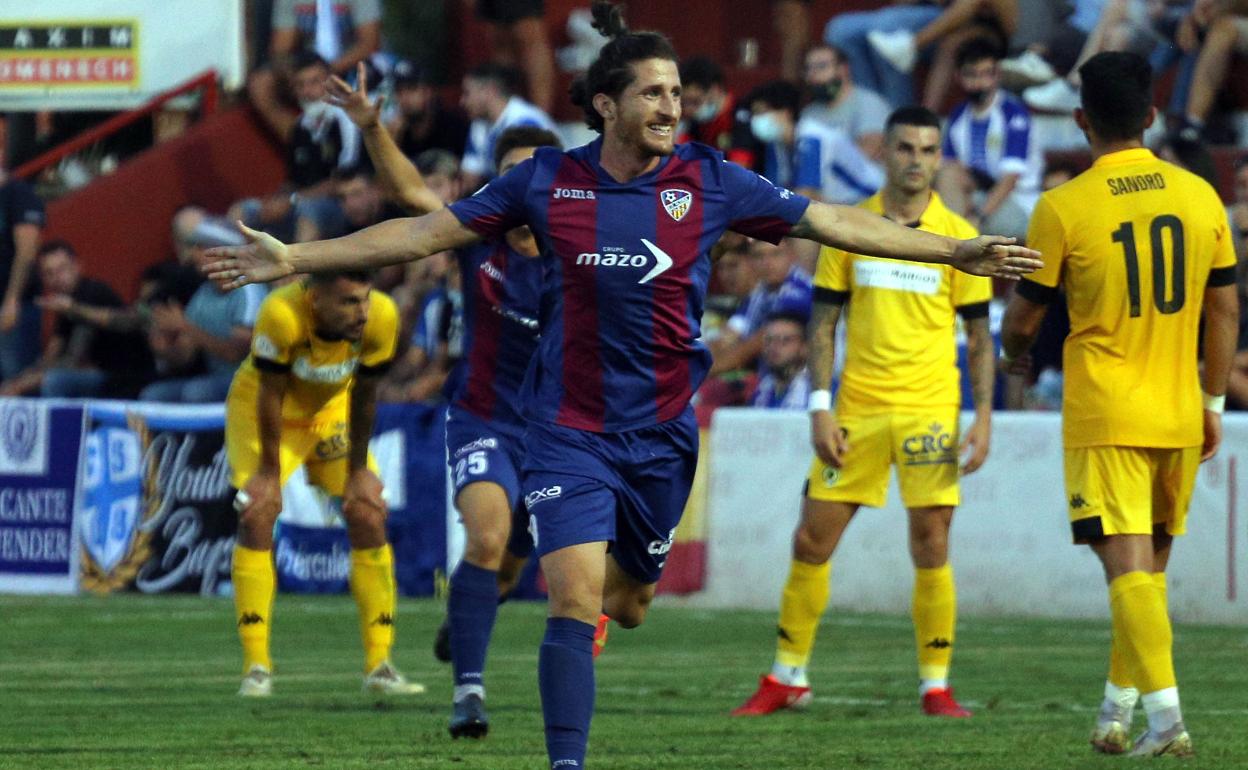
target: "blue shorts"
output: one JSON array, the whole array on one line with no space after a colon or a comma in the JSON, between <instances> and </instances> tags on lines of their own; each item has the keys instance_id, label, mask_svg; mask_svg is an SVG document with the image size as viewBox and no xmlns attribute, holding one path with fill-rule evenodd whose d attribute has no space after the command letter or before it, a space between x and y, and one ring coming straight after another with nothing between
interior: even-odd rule
<instances>
[{"instance_id":1,"label":"blue shorts","mask_svg":"<svg viewBox=\"0 0 1248 770\"><path fill-rule=\"evenodd\" d=\"M526 436L523 487L539 556L573 545L602 541L610 542L612 555L625 572L643 584L658 582L693 483L698 453L698 428L691 408L679 417L658 425L627 432L597 433L546 423L531 422Z\"/></svg>"},{"instance_id":2,"label":"blue shorts","mask_svg":"<svg viewBox=\"0 0 1248 770\"><path fill-rule=\"evenodd\" d=\"M453 405L448 411L446 429L446 444L455 500L466 485L478 482L489 482L499 485L505 492L512 511L512 524L507 549L516 556L526 557L533 552L533 541L529 529L529 518L521 502L519 474L521 463L519 428L497 426Z\"/></svg>"}]
</instances>

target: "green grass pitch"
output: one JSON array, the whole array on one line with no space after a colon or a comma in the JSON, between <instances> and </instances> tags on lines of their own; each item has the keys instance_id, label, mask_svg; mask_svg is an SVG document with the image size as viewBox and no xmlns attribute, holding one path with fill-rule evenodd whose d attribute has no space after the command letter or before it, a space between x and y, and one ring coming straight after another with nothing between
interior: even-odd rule
<instances>
[{"instance_id":1,"label":"green grass pitch","mask_svg":"<svg viewBox=\"0 0 1248 770\"><path fill-rule=\"evenodd\" d=\"M487 671L492 730L484 742L451 741L446 732L450 686L449 668L433 660L429 646L444 609L435 601L404 601L399 608L396 663L430 692L378 704L359 693L361 660L354 606L347 597L278 596L274 632L275 696L264 702L236 698L240 661L228 599L120 595L104 598L0 598L0 768L428 768L468 770L539 770L545 767L535 669L545 607L530 603L503 606ZM749 695L772 656L773 613L694 610L660 602L643 628L628 632L615 627L598 665L598 706L591 736L589 768L712 770L743 768L897 768L967 770L1095 768L1136 764L1127 758L1094 756L1086 742L1102 689L1109 623L966 617L961 622L953 672L959 698L977 712L972 720L946 721L923 717L917 711L911 629L907 617L832 613L825 619L812 668L816 699L808 711L750 720L730 719L726 713ZM1185 768L1248 768L1248 628L1178 626L1176 650L1185 714L1198 754Z\"/></svg>"}]
</instances>

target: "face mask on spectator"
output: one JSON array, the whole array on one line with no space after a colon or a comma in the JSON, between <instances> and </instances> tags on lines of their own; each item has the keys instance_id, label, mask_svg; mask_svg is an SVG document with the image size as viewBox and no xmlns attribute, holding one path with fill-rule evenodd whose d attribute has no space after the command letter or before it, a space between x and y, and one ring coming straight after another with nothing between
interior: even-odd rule
<instances>
[{"instance_id":1,"label":"face mask on spectator","mask_svg":"<svg viewBox=\"0 0 1248 770\"><path fill-rule=\"evenodd\" d=\"M304 115L312 120L316 120L322 117L329 109L330 105L323 101L319 100L304 102L300 105Z\"/></svg>"},{"instance_id":2,"label":"face mask on spectator","mask_svg":"<svg viewBox=\"0 0 1248 770\"><path fill-rule=\"evenodd\" d=\"M966 91L966 95L972 103L982 106L989 95L989 91L985 89L978 89Z\"/></svg>"},{"instance_id":3,"label":"face mask on spectator","mask_svg":"<svg viewBox=\"0 0 1248 770\"><path fill-rule=\"evenodd\" d=\"M768 144L781 141L783 137L783 128L777 117L772 113L761 113L753 116L750 121L751 133L761 142Z\"/></svg>"},{"instance_id":4,"label":"face mask on spectator","mask_svg":"<svg viewBox=\"0 0 1248 770\"><path fill-rule=\"evenodd\" d=\"M838 77L826 83L808 85L807 91L810 101L817 103L830 103L836 100L843 85L843 81Z\"/></svg>"},{"instance_id":5,"label":"face mask on spectator","mask_svg":"<svg viewBox=\"0 0 1248 770\"><path fill-rule=\"evenodd\" d=\"M700 123L704 123L713 119L719 112L721 104L715 101L707 100L696 110L693 116L694 121Z\"/></svg>"}]
</instances>

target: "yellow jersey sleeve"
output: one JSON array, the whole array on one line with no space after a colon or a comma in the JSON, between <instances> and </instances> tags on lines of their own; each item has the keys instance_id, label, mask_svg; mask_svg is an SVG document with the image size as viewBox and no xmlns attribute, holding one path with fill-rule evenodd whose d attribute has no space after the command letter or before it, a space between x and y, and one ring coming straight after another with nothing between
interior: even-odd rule
<instances>
[{"instance_id":1,"label":"yellow jersey sleeve","mask_svg":"<svg viewBox=\"0 0 1248 770\"><path fill-rule=\"evenodd\" d=\"M370 298L369 315L361 345L360 366L366 369L382 369L391 362L395 355L398 337L399 315L396 304L387 294L373 289Z\"/></svg>"},{"instance_id":2,"label":"yellow jersey sleeve","mask_svg":"<svg viewBox=\"0 0 1248 770\"><path fill-rule=\"evenodd\" d=\"M297 311L286 299L284 294L273 293L269 295L261 305L253 332L251 347L251 354L253 359L288 368L292 363L294 349L303 340L304 334L303 324Z\"/></svg>"},{"instance_id":3,"label":"yellow jersey sleeve","mask_svg":"<svg viewBox=\"0 0 1248 770\"><path fill-rule=\"evenodd\" d=\"M847 292L851 290L850 271L851 260L848 253L839 249L825 246L820 249L817 261L814 285L816 289L824 289L836 292Z\"/></svg>"},{"instance_id":4,"label":"yellow jersey sleeve","mask_svg":"<svg viewBox=\"0 0 1248 770\"><path fill-rule=\"evenodd\" d=\"M1050 288L1056 288L1061 280L1063 263L1067 252L1066 234L1060 218L1048 194L1041 196L1032 215L1027 238L1027 246L1040 252L1044 263L1043 267L1022 280Z\"/></svg>"}]
</instances>

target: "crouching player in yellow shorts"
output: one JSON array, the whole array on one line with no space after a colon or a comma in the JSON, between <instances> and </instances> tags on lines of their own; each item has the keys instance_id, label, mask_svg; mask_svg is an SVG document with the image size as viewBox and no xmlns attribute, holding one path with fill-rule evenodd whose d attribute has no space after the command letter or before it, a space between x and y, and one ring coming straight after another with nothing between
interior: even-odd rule
<instances>
[{"instance_id":1,"label":"crouching player in yellow shorts","mask_svg":"<svg viewBox=\"0 0 1248 770\"><path fill-rule=\"evenodd\" d=\"M1081 106L1073 116L1089 140L1094 165L1087 171L1041 196L1030 223L1029 244L1043 252L1046 266L1018 286L1003 323L1002 360L1007 366L1029 349L1059 285L1065 287L1071 331L1064 345L1063 435L1066 497L1074 542L1089 545L1101 561L1108 586L1112 639L1107 680L1091 743L1099 753L1185 756L1194 752L1183 720L1174 666L1165 573L1174 536L1183 534L1199 463L1215 455L1222 438L1221 413L1236 342L1238 312L1234 239L1218 193L1200 177L1154 156L1144 145L1143 134L1155 118L1150 64L1136 53L1103 51L1081 66ZM1132 742L1129 734L1138 700L1146 714L1148 729ZM1203 374L1197 366L1203 316Z\"/></svg>"},{"instance_id":2,"label":"crouching player in yellow shorts","mask_svg":"<svg viewBox=\"0 0 1248 770\"><path fill-rule=\"evenodd\" d=\"M912 609L917 645L922 709L929 715L960 717L971 715L954 700L947 681L954 640L955 606L954 580L948 561L948 535L954 509L959 503L959 423L960 389L955 342L956 312L966 321L976 417L964 443L971 449L964 471L975 471L988 456L994 377L994 348L987 324L991 281L935 265L875 259L824 247L818 259L811 333L811 380L824 386L832 380L834 331L844 306L849 303L847 360L834 414L828 390L811 393L812 440L817 454L807 484L801 520L795 535L790 573L781 598L778 647L772 672L762 677L757 692L732 714L747 717L805 705L812 697L806 672L819 622L830 593L831 555L860 505L879 507L885 503L891 465L897 465L902 498L909 511L910 550L916 569ZM887 122L884 156L886 179L884 190L861 205L897 222L955 238L976 237L974 227L945 207L931 186L942 155L939 118L924 108L909 107L896 110Z\"/></svg>"},{"instance_id":3,"label":"crouching player in yellow shorts","mask_svg":"<svg viewBox=\"0 0 1248 770\"><path fill-rule=\"evenodd\" d=\"M372 289L371 276L363 272L315 273L302 281L275 290L263 301L254 330L251 352L234 377L226 404L226 445L240 518L232 571L238 632L243 646L244 676L239 696L268 696L272 692L270 633L276 578L272 552L274 524L282 508L281 488L298 466L304 466L310 482L331 496L340 497L350 545L350 585L357 604L365 652L365 691L389 694L422 693L423 686L408 682L388 660L393 643L396 596L392 550L386 539L385 521L387 512L368 446L374 420L377 383L395 355L398 321L397 307L388 296Z\"/></svg>"}]
</instances>

